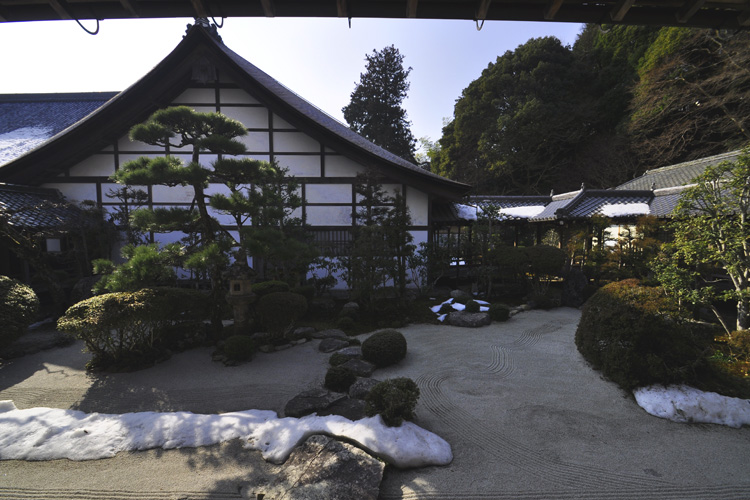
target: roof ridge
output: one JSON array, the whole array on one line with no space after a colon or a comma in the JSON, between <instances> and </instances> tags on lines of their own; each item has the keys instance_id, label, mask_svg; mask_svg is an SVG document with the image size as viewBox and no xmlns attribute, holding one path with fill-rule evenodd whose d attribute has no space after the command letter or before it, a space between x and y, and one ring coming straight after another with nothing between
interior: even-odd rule
<instances>
[{"instance_id":1,"label":"roof ridge","mask_svg":"<svg viewBox=\"0 0 750 500\"><path fill-rule=\"evenodd\" d=\"M654 173L656 173L684 167L688 165L693 165L703 163L709 163L713 161L741 154L742 150L736 150L732 151L710 156L682 162L675 164L648 170L642 175L632 180Z\"/></svg>"}]
</instances>

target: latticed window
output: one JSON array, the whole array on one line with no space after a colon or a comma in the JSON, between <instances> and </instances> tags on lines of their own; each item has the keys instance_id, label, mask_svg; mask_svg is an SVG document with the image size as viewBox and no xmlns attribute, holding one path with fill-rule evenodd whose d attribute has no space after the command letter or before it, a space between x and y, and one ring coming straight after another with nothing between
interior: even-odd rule
<instances>
[{"instance_id":1,"label":"latticed window","mask_svg":"<svg viewBox=\"0 0 750 500\"><path fill-rule=\"evenodd\" d=\"M340 256L346 254L352 239L352 232L350 228L344 228L340 229L312 229L314 245L318 248L322 255L333 256Z\"/></svg>"}]
</instances>

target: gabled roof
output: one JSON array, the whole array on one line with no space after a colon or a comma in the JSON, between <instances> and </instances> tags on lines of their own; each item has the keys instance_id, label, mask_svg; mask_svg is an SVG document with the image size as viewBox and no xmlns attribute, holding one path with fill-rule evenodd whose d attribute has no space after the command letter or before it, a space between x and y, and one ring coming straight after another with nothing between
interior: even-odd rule
<instances>
[{"instance_id":1,"label":"gabled roof","mask_svg":"<svg viewBox=\"0 0 750 500\"><path fill-rule=\"evenodd\" d=\"M615 188L617 190L640 190L659 189L683 186L690 184L694 178L703 173L708 166L716 165L724 161L734 162L743 151L740 150L730 152L721 154L650 170L641 176L620 185Z\"/></svg>"},{"instance_id":2,"label":"gabled roof","mask_svg":"<svg viewBox=\"0 0 750 500\"><path fill-rule=\"evenodd\" d=\"M0 184L0 217L7 220L11 225L20 229L37 231L56 230L66 227L75 227L80 220L81 213L78 207L66 202L58 190L5 184Z\"/></svg>"},{"instance_id":3,"label":"gabled roof","mask_svg":"<svg viewBox=\"0 0 750 500\"><path fill-rule=\"evenodd\" d=\"M25 94L0 94L0 165L8 162L28 151L67 128L98 108L114 96L117 92L91 92L87 93Z\"/></svg>"},{"instance_id":4,"label":"gabled roof","mask_svg":"<svg viewBox=\"0 0 750 500\"><path fill-rule=\"evenodd\" d=\"M145 120L156 109L166 106L191 84L194 66L212 65L233 80L284 120L340 153L377 171L386 176L446 199L457 199L467 192L470 186L435 175L372 144L294 93L228 48L201 25L197 24L191 28L177 47L150 72L129 88L117 95L96 111L35 149L0 167L0 180L18 183L39 184L108 145L128 131L130 127Z\"/></svg>"}]
</instances>

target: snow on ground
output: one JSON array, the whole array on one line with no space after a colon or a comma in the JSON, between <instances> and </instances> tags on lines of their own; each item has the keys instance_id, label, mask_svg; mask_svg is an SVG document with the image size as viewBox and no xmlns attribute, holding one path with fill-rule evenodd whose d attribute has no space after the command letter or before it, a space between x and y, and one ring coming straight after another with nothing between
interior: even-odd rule
<instances>
[{"instance_id":1,"label":"snow on ground","mask_svg":"<svg viewBox=\"0 0 750 500\"><path fill-rule=\"evenodd\" d=\"M452 452L449 444L438 436L410 422L405 422L399 427L386 427L379 415L354 422L339 416L319 417L315 415L299 418L278 418L274 411L253 410L213 415L196 414L189 412L160 413L152 412L127 413L122 415L92 413L88 414L80 411L46 408L17 409L12 401L0 401L0 460L52 460L56 459L89 460L113 457L117 452L158 448L168 449L207 446L234 439L243 439L245 448L261 451L263 458L274 463L283 463L295 447L315 433L347 438L358 443L373 454L398 467L405 468L449 464L452 460Z\"/></svg>"},{"instance_id":2,"label":"snow on ground","mask_svg":"<svg viewBox=\"0 0 750 500\"><path fill-rule=\"evenodd\" d=\"M604 204L600 209L602 215L609 217L625 216L632 215L647 215L651 212L648 203L631 203L629 204Z\"/></svg>"},{"instance_id":3,"label":"snow on ground","mask_svg":"<svg viewBox=\"0 0 750 500\"><path fill-rule=\"evenodd\" d=\"M442 323L448 315L439 313L441 307L445 304L451 305L455 311L462 311L465 309L465 305L457 302L452 298L451 298L435 306L430 307L430 309L433 313L438 314L437 319ZM473 299L480 304L480 312L485 312L489 311L489 303L485 301L481 300Z\"/></svg>"},{"instance_id":4,"label":"snow on ground","mask_svg":"<svg viewBox=\"0 0 750 500\"><path fill-rule=\"evenodd\" d=\"M48 139L52 136L52 129L43 127L25 127L1 134L0 135L0 164L3 164L34 148Z\"/></svg>"},{"instance_id":5,"label":"snow on ground","mask_svg":"<svg viewBox=\"0 0 750 500\"><path fill-rule=\"evenodd\" d=\"M750 425L750 400L729 397L710 392L704 392L688 386L650 386L634 390L634 394L637 402L649 414L678 422L711 423L725 425L738 428L744 425Z\"/></svg>"}]
</instances>

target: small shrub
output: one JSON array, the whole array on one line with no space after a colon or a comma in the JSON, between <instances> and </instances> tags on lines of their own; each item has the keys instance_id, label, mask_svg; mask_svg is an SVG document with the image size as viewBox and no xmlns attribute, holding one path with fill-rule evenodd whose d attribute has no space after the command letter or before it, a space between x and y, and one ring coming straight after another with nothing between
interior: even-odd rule
<instances>
[{"instance_id":1,"label":"small shrub","mask_svg":"<svg viewBox=\"0 0 750 500\"><path fill-rule=\"evenodd\" d=\"M563 268L566 258L565 252L561 249L555 247L544 245L536 245L538 246L525 247L524 251L528 260L529 270L535 277L552 276L556 276L560 274Z\"/></svg>"},{"instance_id":2,"label":"small shrub","mask_svg":"<svg viewBox=\"0 0 750 500\"><path fill-rule=\"evenodd\" d=\"M445 303L443 304L442 304L438 312L440 314L448 314L452 312L456 309L453 308L452 304Z\"/></svg>"},{"instance_id":3,"label":"small shrub","mask_svg":"<svg viewBox=\"0 0 750 500\"><path fill-rule=\"evenodd\" d=\"M230 360L239 361L246 361L250 359L255 352L256 348L255 344L251 337L244 335L234 335L229 337L224 341L223 352Z\"/></svg>"},{"instance_id":4,"label":"small shrub","mask_svg":"<svg viewBox=\"0 0 750 500\"><path fill-rule=\"evenodd\" d=\"M354 319L348 316L343 316L338 319L336 323L336 327L341 330L347 333L352 332L355 327L355 323Z\"/></svg>"},{"instance_id":5,"label":"small shrub","mask_svg":"<svg viewBox=\"0 0 750 500\"><path fill-rule=\"evenodd\" d=\"M728 343L734 355L738 357L741 360L746 361L750 361L750 330L740 330L732 333Z\"/></svg>"},{"instance_id":6,"label":"small shrub","mask_svg":"<svg viewBox=\"0 0 750 500\"><path fill-rule=\"evenodd\" d=\"M349 346L359 346L361 345L361 341L357 338L348 338Z\"/></svg>"},{"instance_id":7,"label":"small shrub","mask_svg":"<svg viewBox=\"0 0 750 500\"><path fill-rule=\"evenodd\" d=\"M493 321L502 322L507 321L510 316L510 309L506 305L498 303L492 303L489 308L489 312L490 316Z\"/></svg>"},{"instance_id":8,"label":"small shrub","mask_svg":"<svg viewBox=\"0 0 750 500\"><path fill-rule=\"evenodd\" d=\"M350 358L350 357L340 353L333 353L329 359L329 365L332 366L337 366L341 365L345 363L352 358Z\"/></svg>"},{"instance_id":9,"label":"small shrub","mask_svg":"<svg viewBox=\"0 0 750 500\"><path fill-rule=\"evenodd\" d=\"M304 296L309 303L314 298L315 294L315 287L312 285L302 285L290 290L294 293Z\"/></svg>"},{"instance_id":10,"label":"small shrub","mask_svg":"<svg viewBox=\"0 0 750 500\"><path fill-rule=\"evenodd\" d=\"M251 288L253 293L260 297L273 293L286 292L290 292L290 287L286 282L280 281L267 281L253 284Z\"/></svg>"},{"instance_id":11,"label":"small shrub","mask_svg":"<svg viewBox=\"0 0 750 500\"><path fill-rule=\"evenodd\" d=\"M466 303L465 310L466 312L473 313L480 312L480 305L477 301L473 300L470 300L470 301Z\"/></svg>"},{"instance_id":12,"label":"small shrub","mask_svg":"<svg viewBox=\"0 0 750 500\"><path fill-rule=\"evenodd\" d=\"M362 342L362 355L364 359L373 363L378 367L386 367L397 363L405 357L407 350L407 343L405 338L400 332L393 330L384 330L375 333Z\"/></svg>"},{"instance_id":13,"label":"small shrub","mask_svg":"<svg viewBox=\"0 0 750 500\"><path fill-rule=\"evenodd\" d=\"M33 290L27 285L6 276L0 276L0 326L0 349L7 347L24 333L35 317L39 308L39 301Z\"/></svg>"},{"instance_id":14,"label":"small shrub","mask_svg":"<svg viewBox=\"0 0 750 500\"><path fill-rule=\"evenodd\" d=\"M288 292L273 292L261 297L257 304L256 309L260 322L263 327L271 336L273 341L282 341L285 335L294 328L297 319L304 315L307 309L307 302L303 296Z\"/></svg>"},{"instance_id":15,"label":"small shrub","mask_svg":"<svg viewBox=\"0 0 750 500\"><path fill-rule=\"evenodd\" d=\"M385 424L392 427L399 426L405 420L413 420L415 410L420 394L417 384L409 378L396 378L384 381L376 385L366 397L365 413L368 417L380 414Z\"/></svg>"},{"instance_id":16,"label":"small shrub","mask_svg":"<svg viewBox=\"0 0 750 500\"><path fill-rule=\"evenodd\" d=\"M351 370L342 366L332 366L326 373L324 386L328 389L335 392L347 392L352 384L356 381L357 377L355 373Z\"/></svg>"},{"instance_id":17,"label":"small shrub","mask_svg":"<svg viewBox=\"0 0 750 500\"><path fill-rule=\"evenodd\" d=\"M632 279L606 285L597 291L584 306L575 338L576 344L583 357L605 376L627 390L650 384L698 384L708 368L706 350L713 337L713 332L704 326L686 321L679 317L677 304L667 297L661 288L641 286L636 280Z\"/></svg>"}]
</instances>

